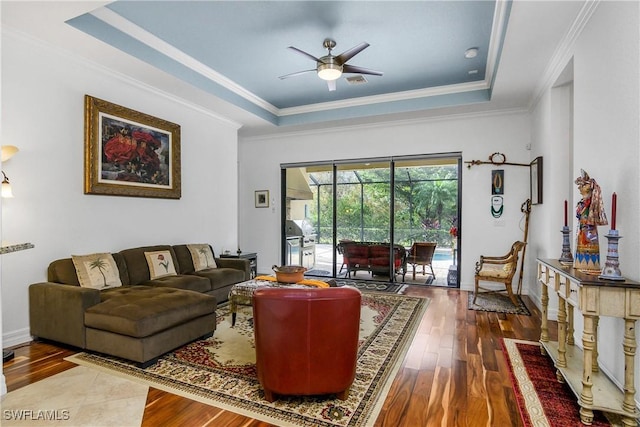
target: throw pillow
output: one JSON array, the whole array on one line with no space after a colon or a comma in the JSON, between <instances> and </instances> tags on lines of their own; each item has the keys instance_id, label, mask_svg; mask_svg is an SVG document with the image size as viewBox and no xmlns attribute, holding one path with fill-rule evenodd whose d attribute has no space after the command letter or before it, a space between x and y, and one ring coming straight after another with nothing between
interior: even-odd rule
<instances>
[{"instance_id":1,"label":"throw pillow","mask_svg":"<svg viewBox=\"0 0 640 427\"><path fill-rule=\"evenodd\" d=\"M170 251L166 250L162 251L145 252L144 254L147 261L150 273L150 279L155 279L167 276L177 275L176 271Z\"/></svg>"},{"instance_id":2,"label":"throw pillow","mask_svg":"<svg viewBox=\"0 0 640 427\"><path fill-rule=\"evenodd\" d=\"M85 255L72 255L72 260L75 267L79 282L81 287L97 289L107 289L122 286L117 265L113 257L110 253L96 253Z\"/></svg>"},{"instance_id":3,"label":"throw pillow","mask_svg":"<svg viewBox=\"0 0 640 427\"><path fill-rule=\"evenodd\" d=\"M211 247L207 244L188 244L187 247L191 254L195 272L211 268L217 268L217 265L215 261Z\"/></svg>"}]
</instances>

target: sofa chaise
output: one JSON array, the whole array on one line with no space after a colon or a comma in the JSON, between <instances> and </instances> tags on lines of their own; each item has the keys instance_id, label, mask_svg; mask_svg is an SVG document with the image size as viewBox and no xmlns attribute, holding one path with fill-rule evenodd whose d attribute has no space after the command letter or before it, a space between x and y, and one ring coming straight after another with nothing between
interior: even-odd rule
<instances>
[{"instance_id":1,"label":"sofa chaise","mask_svg":"<svg viewBox=\"0 0 640 427\"><path fill-rule=\"evenodd\" d=\"M126 249L116 253L89 255L89 269L84 270L76 257L54 260L48 267L48 281L29 285L30 332L34 339L45 339L130 360L141 366L153 365L159 356L196 339L212 335L216 327L216 302L226 300L230 288L236 283L248 280L250 273L248 259L215 259L210 245L159 245ZM215 261L215 265L197 268L189 246L209 247L208 258ZM110 280L117 285L101 288L81 286L87 271L107 283L106 276L113 269ZM165 273L158 278L152 260Z\"/></svg>"}]
</instances>

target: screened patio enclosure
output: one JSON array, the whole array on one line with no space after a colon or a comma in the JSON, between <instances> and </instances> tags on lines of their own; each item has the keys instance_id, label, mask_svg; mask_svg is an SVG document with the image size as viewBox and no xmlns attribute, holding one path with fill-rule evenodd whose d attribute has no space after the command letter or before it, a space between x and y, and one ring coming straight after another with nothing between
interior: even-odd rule
<instances>
[{"instance_id":1,"label":"screened patio enclosure","mask_svg":"<svg viewBox=\"0 0 640 427\"><path fill-rule=\"evenodd\" d=\"M376 159L365 159L324 164L283 165L283 171L298 167L308 183L312 200L283 199L285 220L302 216L313 227L316 248L314 263L308 274L326 276L389 281L399 281L413 277L412 265L403 265L401 269L394 268L401 257L404 264L414 242L431 242L437 244L434 265L438 270L435 274L439 284L452 285L446 281L449 268L457 266L459 230L459 200L461 156L456 154L447 155ZM361 265L349 265L342 253L343 242L363 242L388 246L388 270L367 268ZM415 280L431 283L435 280L430 274L422 274L421 268ZM282 173L285 180L288 174Z\"/></svg>"}]
</instances>

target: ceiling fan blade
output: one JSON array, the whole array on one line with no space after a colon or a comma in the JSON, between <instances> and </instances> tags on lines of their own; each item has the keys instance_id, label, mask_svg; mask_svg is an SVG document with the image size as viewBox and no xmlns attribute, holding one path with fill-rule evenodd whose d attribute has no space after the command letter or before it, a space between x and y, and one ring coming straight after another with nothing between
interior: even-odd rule
<instances>
[{"instance_id":1,"label":"ceiling fan blade","mask_svg":"<svg viewBox=\"0 0 640 427\"><path fill-rule=\"evenodd\" d=\"M344 65L343 66L343 73L353 73L362 74L373 75L382 76L383 72L372 70L365 68L357 66L346 64Z\"/></svg>"},{"instance_id":2,"label":"ceiling fan blade","mask_svg":"<svg viewBox=\"0 0 640 427\"><path fill-rule=\"evenodd\" d=\"M336 91L337 87L336 82L336 80L329 80L331 81L327 81L327 83L329 91Z\"/></svg>"},{"instance_id":3,"label":"ceiling fan blade","mask_svg":"<svg viewBox=\"0 0 640 427\"><path fill-rule=\"evenodd\" d=\"M289 46L288 49L292 50L305 56L317 62L320 62L320 60L314 56L293 46Z\"/></svg>"},{"instance_id":4,"label":"ceiling fan blade","mask_svg":"<svg viewBox=\"0 0 640 427\"><path fill-rule=\"evenodd\" d=\"M306 70L292 73L285 75L279 77L279 79L286 79L292 77L293 77L311 72L315 72L318 70L314 69L309 69L311 70Z\"/></svg>"},{"instance_id":5,"label":"ceiling fan blade","mask_svg":"<svg viewBox=\"0 0 640 427\"><path fill-rule=\"evenodd\" d=\"M359 53L366 48L370 46L368 43L364 42L342 53L336 57L337 61L341 64L344 64L350 59Z\"/></svg>"}]
</instances>

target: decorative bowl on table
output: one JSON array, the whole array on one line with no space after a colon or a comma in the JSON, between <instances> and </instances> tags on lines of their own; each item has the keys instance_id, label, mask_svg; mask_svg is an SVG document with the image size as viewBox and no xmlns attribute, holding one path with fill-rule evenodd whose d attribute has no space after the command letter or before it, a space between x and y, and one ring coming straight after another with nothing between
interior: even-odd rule
<instances>
[{"instance_id":1,"label":"decorative bowl on table","mask_svg":"<svg viewBox=\"0 0 640 427\"><path fill-rule=\"evenodd\" d=\"M304 278L304 273L307 269L302 266L287 265L283 266L279 266L273 265L272 268L276 275L277 281L283 283L296 283L302 281Z\"/></svg>"}]
</instances>

